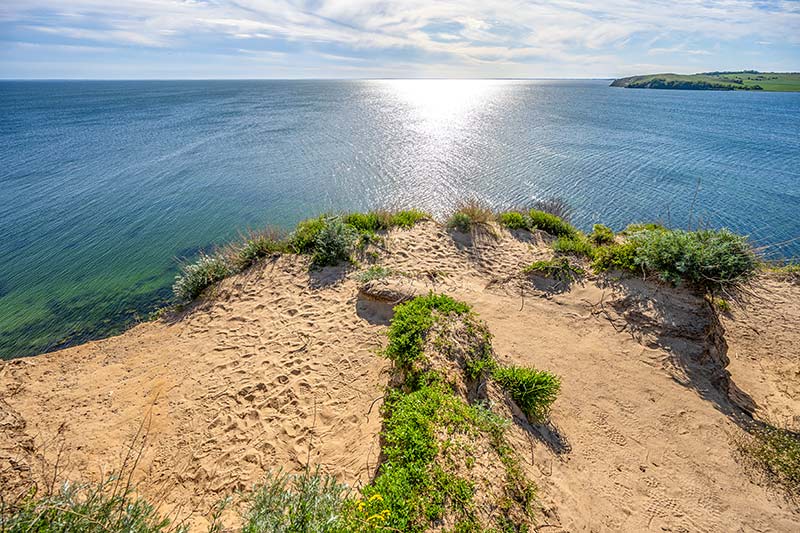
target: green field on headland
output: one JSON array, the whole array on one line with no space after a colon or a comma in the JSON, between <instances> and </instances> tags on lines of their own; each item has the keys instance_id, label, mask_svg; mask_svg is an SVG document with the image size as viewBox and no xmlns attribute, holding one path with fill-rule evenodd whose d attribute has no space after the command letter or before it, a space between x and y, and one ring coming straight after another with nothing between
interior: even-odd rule
<instances>
[{"instance_id":1,"label":"green field on headland","mask_svg":"<svg viewBox=\"0 0 800 533\"><path fill-rule=\"evenodd\" d=\"M671 73L644 75L616 79L610 85L614 87L660 89L699 90L733 90L776 91L795 92L800 91L800 73L759 72L752 70L732 72L709 72L685 75Z\"/></svg>"}]
</instances>

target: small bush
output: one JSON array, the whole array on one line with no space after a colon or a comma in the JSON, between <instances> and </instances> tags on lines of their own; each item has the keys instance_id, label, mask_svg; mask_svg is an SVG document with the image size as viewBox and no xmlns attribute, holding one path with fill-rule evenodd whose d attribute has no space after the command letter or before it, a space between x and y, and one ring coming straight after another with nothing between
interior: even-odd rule
<instances>
[{"instance_id":1,"label":"small bush","mask_svg":"<svg viewBox=\"0 0 800 533\"><path fill-rule=\"evenodd\" d=\"M408 366L421 357L426 334L433 325L435 318L433 314L434 310L443 315L455 314L462 315L470 312L469 306L444 295L429 294L431 295L417 297L410 301L399 305L394 308L394 316L388 331L389 341L385 354L397 364L403 367Z\"/></svg>"},{"instance_id":2,"label":"small bush","mask_svg":"<svg viewBox=\"0 0 800 533\"><path fill-rule=\"evenodd\" d=\"M318 469L314 472L306 471L299 475L283 474L269 474L265 482L259 486L255 487L247 502L248 508L244 516L243 533L259 533L263 532L280 533L344 533L348 531L345 518L347 500L350 490L347 486L339 483L332 476L321 474Z\"/></svg>"},{"instance_id":3,"label":"small bush","mask_svg":"<svg viewBox=\"0 0 800 533\"><path fill-rule=\"evenodd\" d=\"M579 234L575 228L557 216L540 210L533 209L528 212L530 229L538 229L555 236L560 237L575 237Z\"/></svg>"},{"instance_id":4,"label":"small bush","mask_svg":"<svg viewBox=\"0 0 800 533\"><path fill-rule=\"evenodd\" d=\"M617 270L635 273L641 273L642 269L637 262L637 255L638 243L629 241L623 243L606 246L596 249L592 266L593 269L598 272L603 272L611 270Z\"/></svg>"},{"instance_id":5,"label":"small bush","mask_svg":"<svg viewBox=\"0 0 800 533\"><path fill-rule=\"evenodd\" d=\"M573 236L564 236L558 237L552 246L554 251L561 254L566 254L581 257L593 258L595 252L595 248L587 238L580 234Z\"/></svg>"},{"instance_id":6,"label":"small bush","mask_svg":"<svg viewBox=\"0 0 800 533\"><path fill-rule=\"evenodd\" d=\"M19 532L132 533L182 533L188 531L188 526L172 526L170 521L160 515L154 506L136 495L133 489L127 488L114 477L98 484L79 484L63 483L54 494L38 497L34 489L18 504L0 507L0 531L14 533Z\"/></svg>"},{"instance_id":7,"label":"small bush","mask_svg":"<svg viewBox=\"0 0 800 533\"><path fill-rule=\"evenodd\" d=\"M325 215L306 220L300 222L290 236L289 241L290 248L296 253L304 254L305 253L313 253L319 233L327 226L328 219Z\"/></svg>"},{"instance_id":8,"label":"small bush","mask_svg":"<svg viewBox=\"0 0 800 533\"><path fill-rule=\"evenodd\" d=\"M333 218L326 221L325 225L317 232L313 247L313 264L316 266L322 266L335 265L342 261L350 261L355 250L358 234L356 230L351 226L344 223L338 218Z\"/></svg>"},{"instance_id":9,"label":"small bush","mask_svg":"<svg viewBox=\"0 0 800 533\"><path fill-rule=\"evenodd\" d=\"M555 375L545 371L539 371L530 368L511 366L494 369L493 377L510 395L515 402L531 421L540 422L546 420L551 406L557 397L560 387L560 379Z\"/></svg>"},{"instance_id":10,"label":"small bush","mask_svg":"<svg viewBox=\"0 0 800 533\"><path fill-rule=\"evenodd\" d=\"M191 301L201 294L207 287L223 279L233 272L223 255L201 255L196 262L182 265L180 274L176 276L173 291L176 297L182 301Z\"/></svg>"},{"instance_id":11,"label":"small bush","mask_svg":"<svg viewBox=\"0 0 800 533\"><path fill-rule=\"evenodd\" d=\"M393 273L392 270L381 265L374 265L358 273L354 276L356 280L362 283L384 278L389 276Z\"/></svg>"},{"instance_id":12,"label":"small bush","mask_svg":"<svg viewBox=\"0 0 800 533\"><path fill-rule=\"evenodd\" d=\"M511 230L529 229L530 223L529 221L523 213L516 211L506 211L508 212L503 212L498 215L498 222L503 226Z\"/></svg>"},{"instance_id":13,"label":"small bush","mask_svg":"<svg viewBox=\"0 0 800 533\"><path fill-rule=\"evenodd\" d=\"M391 225L403 228L411 228L419 222L430 218L430 215L420 210L411 209L409 210L402 210L393 214L391 218Z\"/></svg>"},{"instance_id":14,"label":"small bush","mask_svg":"<svg viewBox=\"0 0 800 533\"><path fill-rule=\"evenodd\" d=\"M594 244L599 246L613 243L615 239L614 232L607 226L600 224L595 224L593 227L592 232L589 236L589 240Z\"/></svg>"},{"instance_id":15,"label":"small bush","mask_svg":"<svg viewBox=\"0 0 800 533\"><path fill-rule=\"evenodd\" d=\"M538 261L533 263L524 269L524 273L531 273L554 279L565 284L570 284L584 276L585 272L582 268L572 265L567 258L564 258L547 261Z\"/></svg>"},{"instance_id":16,"label":"small bush","mask_svg":"<svg viewBox=\"0 0 800 533\"><path fill-rule=\"evenodd\" d=\"M724 230L703 230L691 232L680 230L667 231L655 230L638 232L629 238L637 244L636 253L636 262L646 270L657 273L662 280L675 284L685 282L709 290L737 284L748 280L755 274L758 264L755 256L751 250L746 238Z\"/></svg>"}]
</instances>

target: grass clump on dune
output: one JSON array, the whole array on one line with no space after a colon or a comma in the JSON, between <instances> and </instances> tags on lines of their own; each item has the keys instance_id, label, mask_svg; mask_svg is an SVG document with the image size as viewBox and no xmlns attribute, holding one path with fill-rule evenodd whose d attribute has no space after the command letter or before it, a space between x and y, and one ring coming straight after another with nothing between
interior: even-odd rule
<instances>
[{"instance_id":1,"label":"grass clump on dune","mask_svg":"<svg viewBox=\"0 0 800 533\"><path fill-rule=\"evenodd\" d=\"M489 227L494 222L496 217L491 209L487 206L476 200L470 200L459 204L448 220L446 224L448 228L464 233L470 232L473 228L480 227Z\"/></svg>"},{"instance_id":2,"label":"grass clump on dune","mask_svg":"<svg viewBox=\"0 0 800 533\"><path fill-rule=\"evenodd\" d=\"M224 256L220 254L210 255L203 254L196 262L181 265L181 270L173 286L173 292L180 301L190 301L195 299L208 287L232 274L233 270Z\"/></svg>"},{"instance_id":3,"label":"grass clump on dune","mask_svg":"<svg viewBox=\"0 0 800 533\"><path fill-rule=\"evenodd\" d=\"M263 532L282 533L312 532L317 533L346 533L351 530L347 524L347 509L350 490L347 486L336 481L332 476L307 469L300 474L270 473L262 484L256 486L247 499L247 510L243 517L242 533L259 533Z\"/></svg>"},{"instance_id":4,"label":"grass clump on dune","mask_svg":"<svg viewBox=\"0 0 800 533\"><path fill-rule=\"evenodd\" d=\"M526 230L530 229L530 222L524 213L517 211L507 211L499 213L497 217L500 224L510 230Z\"/></svg>"},{"instance_id":5,"label":"grass clump on dune","mask_svg":"<svg viewBox=\"0 0 800 533\"><path fill-rule=\"evenodd\" d=\"M560 379L552 373L523 367L510 366L508 367L499 367L493 372L492 376L511 396L514 401L531 421L540 422L546 419L552 404L557 397L560 387Z\"/></svg>"},{"instance_id":6,"label":"grass clump on dune","mask_svg":"<svg viewBox=\"0 0 800 533\"><path fill-rule=\"evenodd\" d=\"M537 261L528 266L524 270L525 273L534 274L550 278L563 283L569 284L579 279L585 275L585 271L581 268L571 264L567 258L562 258L545 261Z\"/></svg>"},{"instance_id":7,"label":"grass clump on dune","mask_svg":"<svg viewBox=\"0 0 800 533\"><path fill-rule=\"evenodd\" d=\"M279 230L269 228L264 230L256 232L251 232L244 238L242 243L230 246L228 251L229 261L236 270L240 271L247 268L259 260L280 253L285 253L288 249L285 237Z\"/></svg>"},{"instance_id":8,"label":"grass clump on dune","mask_svg":"<svg viewBox=\"0 0 800 533\"><path fill-rule=\"evenodd\" d=\"M345 223L339 218L330 218L316 234L313 246L312 263L317 267L335 265L343 261L350 261L355 250L358 237L358 233L356 229Z\"/></svg>"},{"instance_id":9,"label":"grass clump on dune","mask_svg":"<svg viewBox=\"0 0 800 533\"><path fill-rule=\"evenodd\" d=\"M51 494L38 496L34 490L15 505L4 501L0 508L0 531L13 533L32 532L131 533L183 533L189 530L187 525L172 524L170 520L160 515L156 507L136 495L133 489L126 487L117 477L98 484L74 484L66 482Z\"/></svg>"}]
</instances>

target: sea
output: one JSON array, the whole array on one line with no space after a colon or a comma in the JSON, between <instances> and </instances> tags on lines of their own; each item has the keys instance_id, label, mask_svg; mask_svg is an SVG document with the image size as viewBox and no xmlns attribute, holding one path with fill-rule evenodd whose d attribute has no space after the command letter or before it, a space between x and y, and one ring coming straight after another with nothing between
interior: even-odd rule
<instances>
[{"instance_id":1,"label":"sea","mask_svg":"<svg viewBox=\"0 0 800 533\"><path fill-rule=\"evenodd\" d=\"M270 225L290 229L300 220L321 213L387 207L417 207L443 218L460 200L476 199L498 208L530 205L536 199L561 198L573 208L572 223L585 230L600 222L618 230L633 222L658 221L675 228L724 227L747 235L765 258L779 260L800 257L800 93L681 91L612 88L606 80L390 80L0 81L0 359L26 356L117 333L169 302L178 264L250 230Z\"/></svg>"}]
</instances>

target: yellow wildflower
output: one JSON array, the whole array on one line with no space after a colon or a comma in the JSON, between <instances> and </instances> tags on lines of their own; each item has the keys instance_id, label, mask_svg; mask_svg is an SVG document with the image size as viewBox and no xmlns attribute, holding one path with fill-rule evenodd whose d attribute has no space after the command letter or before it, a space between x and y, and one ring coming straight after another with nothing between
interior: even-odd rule
<instances>
[{"instance_id":1,"label":"yellow wildflower","mask_svg":"<svg viewBox=\"0 0 800 533\"><path fill-rule=\"evenodd\" d=\"M377 500L382 502L383 500L382 496L381 495L376 493L376 494L369 498L369 502L371 502Z\"/></svg>"}]
</instances>

